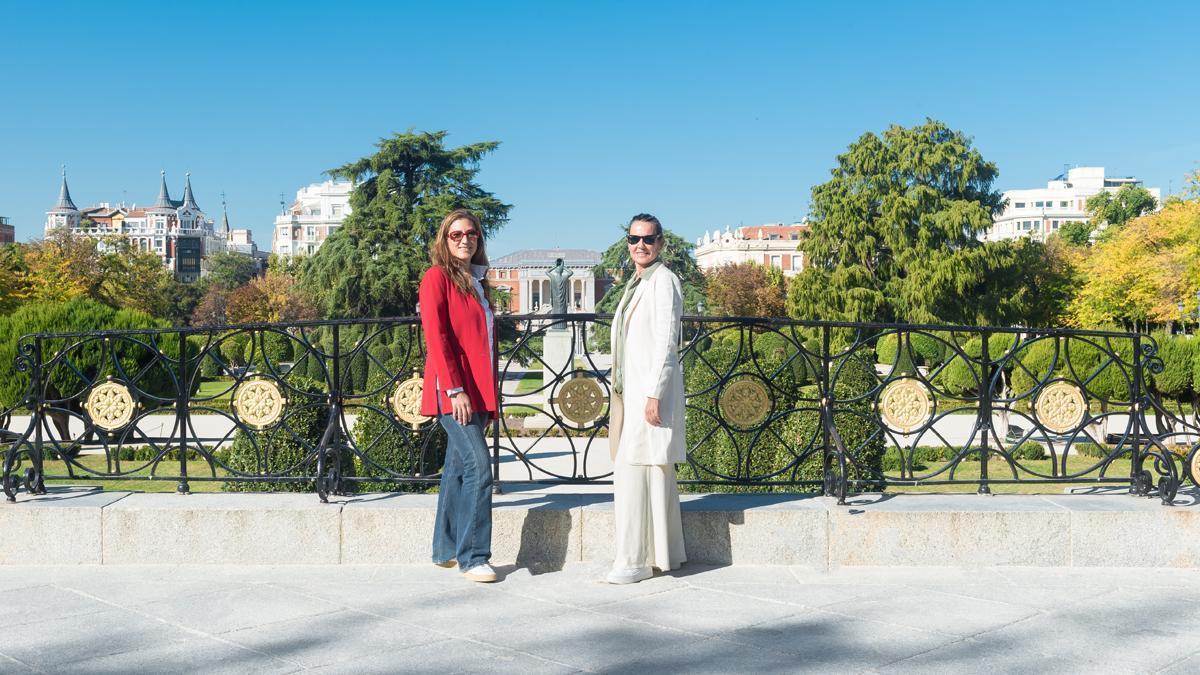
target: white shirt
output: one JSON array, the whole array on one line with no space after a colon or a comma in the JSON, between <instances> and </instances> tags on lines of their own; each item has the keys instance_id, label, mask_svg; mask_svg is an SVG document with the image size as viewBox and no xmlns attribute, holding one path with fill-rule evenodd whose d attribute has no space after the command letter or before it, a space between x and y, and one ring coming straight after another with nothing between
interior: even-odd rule
<instances>
[{"instance_id":1,"label":"white shirt","mask_svg":"<svg viewBox=\"0 0 1200 675\"><path fill-rule=\"evenodd\" d=\"M493 313L487 301L483 286L480 280L486 277L489 266L470 264L471 276L471 280L480 303L485 313L485 322L487 327L488 335L489 353L494 352L493 323ZM451 397L462 391L461 387L446 390L447 397Z\"/></svg>"}]
</instances>

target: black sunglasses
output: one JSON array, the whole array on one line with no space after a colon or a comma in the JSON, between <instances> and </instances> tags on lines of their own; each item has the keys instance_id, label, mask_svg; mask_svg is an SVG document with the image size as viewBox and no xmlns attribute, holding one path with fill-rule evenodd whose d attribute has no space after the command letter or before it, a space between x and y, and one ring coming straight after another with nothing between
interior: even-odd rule
<instances>
[{"instance_id":1,"label":"black sunglasses","mask_svg":"<svg viewBox=\"0 0 1200 675\"><path fill-rule=\"evenodd\" d=\"M643 235L634 235L630 234L626 236L629 245L635 245L640 241L641 241L648 245L654 245L662 235L657 234Z\"/></svg>"}]
</instances>

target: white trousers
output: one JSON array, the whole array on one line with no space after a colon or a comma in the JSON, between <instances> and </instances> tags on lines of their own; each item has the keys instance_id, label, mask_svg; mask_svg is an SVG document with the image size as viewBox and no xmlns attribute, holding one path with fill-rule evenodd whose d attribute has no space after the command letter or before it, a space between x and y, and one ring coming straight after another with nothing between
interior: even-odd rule
<instances>
[{"instance_id":1,"label":"white trousers","mask_svg":"<svg viewBox=\"0 0 1200 675\"><path fill-rule=\"evenodd\" d=\"M663 571L677 569L686 559L681 521L679 496L675 467L671 465L631 465L618 462L614 465L615 550L614 569L655 567Z\"/></svg>"}]
</instances>

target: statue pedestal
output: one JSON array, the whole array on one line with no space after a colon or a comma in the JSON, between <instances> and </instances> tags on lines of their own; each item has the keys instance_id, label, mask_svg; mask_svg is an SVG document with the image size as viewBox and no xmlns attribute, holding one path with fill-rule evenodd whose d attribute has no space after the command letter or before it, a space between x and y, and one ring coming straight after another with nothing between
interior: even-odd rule
<instances>
[{"instance_id":1,"label":"statue pedestal","mask_svg":"<svg viewBox=\"0 0 1200 675\"><path fill-rule=\"evenodd\" d=\"M565 328L550 328L545 331L543 338L543 350L542 357L545 363L543 367L543 384L550 382L561 373L569 373L573 368L572 339L572 332Z\"/></svg>"}]
</instances>

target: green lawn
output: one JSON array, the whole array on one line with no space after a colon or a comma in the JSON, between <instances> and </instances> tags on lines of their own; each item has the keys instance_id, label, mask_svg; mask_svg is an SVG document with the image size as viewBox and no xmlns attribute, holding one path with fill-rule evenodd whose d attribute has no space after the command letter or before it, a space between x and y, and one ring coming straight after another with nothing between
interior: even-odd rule
<instances>
[{"instance_id":1,"label":"green lawn","mask_svg":"<svg viewBox=\"0 0 1200 675\"><path fill-rule=\"evenodd\" d=\"M993 494L1062 494L1066 487L1085 488L1087 484L1046 483L1000 484L988 483ZM889 486L886 491L897 493L973 493L979 489L976 484L957 485ZM976 480L981 474L979 461L964 461L959 464L953 476L957 480ZM1012 479L1013 475L1007 462L998 458L992 458L988 463L988 474L990 479ZM1131 462L1127 459L1116 459L1108 465L1104 477L1128 480ZM1099 462L1097 458L1068 456L1067 473L1083 471ZM1051 460L1022 461L1023 467L1048 475L1051 470ZM918 476L928 475L947 463L928 463L925 469L913 472ZM1018 471L1017 477L1023 479L1037 479L1026 472ZM1086 478L1094 479L1099 477L1098 470L1085 474ZM930 480L942 480L950 478L947 472ZM1112 483L1096 484L1112 487ZM1148 462L1144 468L1152 469ZM889 474L899 475L897 471Z\"/></svg>"},{"instance_id":2,"label":"green lawn","mask_svg":"<svg viewBox=\"0 0 1200 675\"><path fill-rule=\"evenodd\" d=\"M214 401L222 401L227 403L231 397L232 393L231 383L233 379L225 378L223 379L202 381L196 394L193 395L194 398L206 398L221 395Z\"/></svg>"},{"instance_id":3,"label":"green lawn","mask_svg":"<svg viewBox=\"0 0 1200 675\"><path fill-rule=\"evenodd\" d=\"M542 387L543 379L540 372L527 372L524 376L518 383L515 393L515 395L520 395L530 393L535 391Z\"/></svg>"},{"instance_id":4,"label":"green lawn","mask_svg":"<svg viewBox=\"0 0 1200 675\"><path fill-rule=\"evenodd\" d=\"M49 485L100 486L108 491L175 492L178 480L174 478L150 478L150 467L145 467L125 477L114 479L99 479L85 476L45 481ZM98 473L109 473L109 469L105 455L85 455L78 458L78 463ZM222 481L208 481L192 480L188 483L192 492L220 492ZM188 461L188 472L194 477L208 477L212 475L206 462L199 460ZM67 475L67 466L62 460L45 460L43 469L47 475ZM173 460L165 460L158 465L156 473L163 475L178 475L179 463ZM144 466L145 461L121 461L121 469L125 471ZM223 476L227 473L218 467L217 476ZM76 472L80 472L79 467L74 467Z\"/></svg>"}]
</instances>

